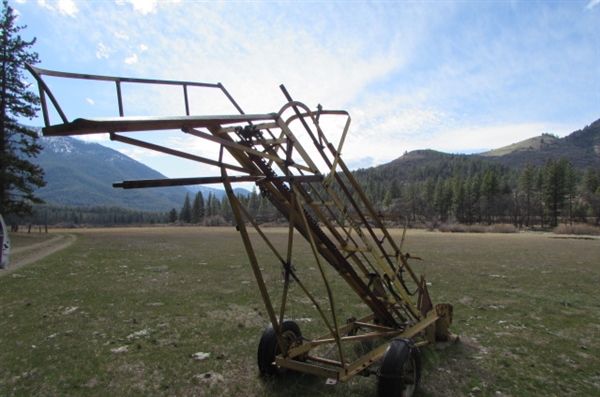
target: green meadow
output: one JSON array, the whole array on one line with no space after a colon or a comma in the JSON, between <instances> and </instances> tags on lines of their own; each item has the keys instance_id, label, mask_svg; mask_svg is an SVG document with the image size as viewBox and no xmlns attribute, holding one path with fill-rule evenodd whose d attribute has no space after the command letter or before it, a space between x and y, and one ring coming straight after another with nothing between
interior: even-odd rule
<instances>
[{"instance_id":1,"label":"green meadow","mask_svg":"<svg viewBox=\"0 0 600 397\"><path fill-rule=\"evenodd\" d=\"M264 307L240 237L234 228L156 227L148 228L50 230L50 234L12 234L14 263L21 259L27 246L40 245L58 235L74 235L77 239L70 246L34 262L0 273L0 396L350 396L376 396L376 378L358 376L345 383L326 385L324 379L309 375L287 374L277 379L262 380L258 376L256 357L259 338L268 323ZM600 241L597 237L565 236L543 233L481 234L408 231L404 250L424 260L414 262L416 272L425 274L434 303L445 302L454 304L453 332L461 337L458 342L444 348L428 346L421 349L423 364L420 396L600 396ZM305 336L322 333L312 308L299 298L290 300L289 315L298 322ZM321 296L313 256L307 244L301 242L295 250L294 259L299 275L315 285L316 296ZM256 253L271 291L281 286L277 261L263 245L256 245ZM340 278L330 274L340 313L351 316L357 299ZM265 229L277 244L285 247L287 229Z\"/></svg>"}]
</instances>

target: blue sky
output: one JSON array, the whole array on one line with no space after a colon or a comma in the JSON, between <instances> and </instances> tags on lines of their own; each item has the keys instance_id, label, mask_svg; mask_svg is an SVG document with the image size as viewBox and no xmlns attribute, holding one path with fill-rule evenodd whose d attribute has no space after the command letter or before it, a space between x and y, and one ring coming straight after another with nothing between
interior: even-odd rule
<instances>
[{"instance_id":1,"label":"blue sky","mask_svg":"<svg viewBox=\"0 0 600 397\"><path fill-rule=\"evenodd\" d=\"M29 26L21 33L25 40L36 36L41 68L79 73L223 83L247 113L277 112L286 101L278 87L283 82L293 97L314 109L319 103L328 109L349 110L353 121L342 155L352 168L372 166L388 162L408 151L428 148L451 153L473 153L501 147L547 132L564 136L600 118L600 0L570 1L443 1L290 1L102 0L12 0L8 3L20 14L18 24ZM105 87L79 87L53 81L52 86L66 107L68 117L117 115L104 113ZM105 135L93 138L127 154L170 177L215 174L214 170L110 142ZM131 115L163 114L178 111L169 92L153 91L141 100L132 92L125 110ZM194 138L175 133L155 135L156 142L200 154L206 149ZM235 113L214 101L201 102L200 113Z\"/></svg>"}]
</instances>

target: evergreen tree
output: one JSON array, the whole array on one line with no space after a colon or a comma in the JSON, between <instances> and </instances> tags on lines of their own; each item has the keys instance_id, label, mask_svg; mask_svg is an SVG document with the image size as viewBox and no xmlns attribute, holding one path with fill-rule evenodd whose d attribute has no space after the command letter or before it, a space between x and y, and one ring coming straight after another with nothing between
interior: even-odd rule
<instances>
[{"instance_id":1,"label":"evergreen tree","mask_svg":"<svg viewBox=\"0 0 600 397\"><path fill-rule=\"evenodd\" d=\"M453 192L452 197L452 210L454 214L459 222L466 222L466 211L467 205L466 203L467 199L465 185L463 178L460 174L456 174L452 180L452 188Z\"/></svg>"},{"instance_id":2,"label":"evergreen tree","mask_svg":"<svg viewBox=\"0 0 600 397\"><path fill-rule=\"evenodd\" d=\"M255 186L254 186L248 200L247 209L251 216L255 217L256 218L259 212L260 202L260 198L258 194Z\"/></svg>"},{"instance_id":3,"label":"evergreen tree","mask_svg":"<svg viewBox=\"0 0 600 397\"><path fill-rule=\"evenodd\" d=\"M441 178L438 178L434 191L434 206L441 221L444 222L447 220L452 204L452 188L450 183Z\"/></svg>"},{"instance_id":4,"label":"evergreen tree","mask_svg":"<svg viewBox=\"0 0 600 397\"><path fill-rule=\"evenodd\" d=\"M544 197L551 221L551 226L558 226L558 218L564 207L568 190L566 179L567 168L569 163L565 158L561 158L559 161L548 160L548 161L544 170L544 183L543 187Z\"/></svg>"},{"instance_id":5,"label":"evergreen tree","mask_svg":"<svg viewBox=\"0 0 600 397\"><path fill-rule=\"evenodd\" d=\"M482 194L485 200L484 213L487 219L489 225L492 223L492 218L495 214L495 204L500 192L500 187L497 173L493 170L488 170L484 175L482 182L481 188Z\"/></svg>"},{"instance_id":6,"label":"evergreen tree","mask_svg":"<svg viewBox=\"0 0 600 397\"><path fill-rule=\"evenodd\" d=\"M565 173L564 177L565 179L566 197L568 204L568 212L569 224L572 224L573 218L573 207L575 202L577 191L578 174L574 168L571 163L567 162L565 166Z\"/></svg>"},{"instance_id":7,"label":"evergreen tree","mask_svg":"<svg viewBox=\"0 0 600 397\"><path fill-rule=\"evenodd\" d=\"M202 192L198 191L194 199L194 201L192 205L192 222L197 225L201 222L204 217L205 214L204 201L203 197Z\"/></svg>"},{"instance_id":8,"label":"evergreen tree","mask_svg":"<svg viewBox=\"0 0 600 397\"><path fill-rule=\"evenodd\" d=\"M544 188L544 173L542 169L537 169L535 172L534 178L535 198L537 211L540 221L540 225L543 229L544 225L544 194L543 196Z\"/></svg>"},{"instance_id":9,"label":"evergreen tree","mask_svg":"<svg viewBox=\"0 0 600 397\"><path fill-rule=\"evenodd\" d=\"M524 213L525 217L525 225L530 227L530 219L532 208L532 202L534 191L534 187L535 167L528 163L527 163L524 170L520 173L518 184L520 192L524 199L523 208Z\"/></svg>"},{"instance_id":10,"label":"evergreen tree","mask_svg":"<svg viewBox=\"0 0 600 397\"><path fill-rule=\"evenodd\" d=\"M177 212L175 208L171 208L173 209L169 212L168 218L170 223L174 223L177 221L178 217L178 216Z\"/></svg>"},{"instance_id":11,"label":"evergreen tree","mask_svg":"<svg viewBox=\"0 0 600 397\"><path fill-rule=\"evenodd\" d=\"M226 221L228 222L232 222L234 218L233 214L229 200L227 196L223 196L221 203L221 214Z\"/></svg>"},{"instance_id":12,"label":"evergreen tree","mask_svg":"<svg viewBox=\"0 0 600 397\"><path fill-rule=\"evenodd\" d=\"M216 215L220 215L221 209L221 204L219 198L214 195L213 195L211 203L211 215L216 216Z\"/></svg>"},{"instance_id":13,"label":"evergreen tree","mask_svg":"<svg viewBox=\"0 0 600 397\"><path fill-rule=\"evenodd\" d=\"M467 196L466 200L467 206L466 211L467 223L481 222L481 207L480 203L481 199L481 179L479 173L475 173L473 176L469 177L466 184L467 188L466 195Z\"/></svg>"},{"instance_id":14,"label":"evergreen tree","mask_svg":"<svg viewBox=\"0 0 600 397\"><path fill-rule=\"evenodd\" d=\"M27 118L31 120L36 114L39 109L39 98L32 92L28 90L28 84L25 80L23 70L25 63L34 64L39 63L38 54L29 50L35 43L35 38L30 41L24 41L18 33L27 26L15 26L17 16L6 0L4 0L0 23L2 27L2 34L0 38L2 65L0 72L1 83L0 90L0 214L13 213L17 215L31 214L34 203L44 203L34 194L36 189L45 185L43 177L45 172L39 167L26 159L37 156L43 148L37 143L38 135L34 129L23 126L18 122L18 118Z\"/></svg>"},{"instance_id":15,"label":"evergreen tree","mask_svg":"<svg viewBox=\"0 0 600 397\"><path fill-rule=\"evenodd\" d=\"M598 172L590 166L584 173L582 184L583 195L588 205L589 216L595 217L595 223L600 224L600 169Z\"/></svg>"},{"instance_id":16,"label":"evergreen tree","mask_svg":"<svg viewBox=\"0 0 600 397\"><path fill-rule=\"evenodd\" d=\"M416 220L419 213L419 193L418 184L415 183L408 185L405 191L406 192L405 197L406 204L408 208L408 219L409 225L412 225Z\"/></svg>"},{"instance_id":17,"label":"evergreen tree","mask_svg":"<svg viewBox=\"0 0 600 397\"><path fill-rule=\"evenodd\" d=\"M213 207L212 202L214 198L212 192L209 192L208 199L207 197L207 202L205 208L205 217L209 217L215 214L212 213Z\"/></svg>"},{"instance_id":18,"label":"evergreen tree","mask_svg":"<svg viewBox=\"0 0 600 397\"><path fill-rule=\"evenodd\" d=\"M385 195L383 201L383 205L387 207L392 203L392 195L391 190L388 190Z\"/></svg>"},{"instance_id":19,"label":"evergreen tree","mask_svg":"<svg viewBox=\"0 0 600 397\"><path fill-rule=\"evenodd\" d=\"M593 168L589 166L584 173L582 183L584 193L595 193L600 186L600 173Z\"/></svg>"},{"instance_id":20,"label":"evergreen tree","mask_svg":"<svg viewBox=\"0 0 600 397\"><path fill-rule=\"evenodd\" d=\"M423 215L429 218L430 217L434 216L434 196L435 192L436 184L435 180L431 177L427 177L422 188L423 206L421 209Z\"/></svg>"},{"instance_id":21,"label":"evergreen tree","mask_svg":"<svg viewBox=\"0 0 600 397\"><path fill-rule=\"evenodd\" d=\"M179 220L186 223L190 223L192 220L192 213L190 200L189 193L187 193L185 198L184 203L179 215Z\"/></svg>"},{"instance_id":22,"label":"evergreen tree","mask_svg":"<svg viewBox=\"0 0 600 397\"><path fill-rule=\"evenodd\" d=\"M392 182L388 191L391 199L396 199L400 197L401 195L401 191L398 179L394 178Z\"/></svg>"}]
</instances>

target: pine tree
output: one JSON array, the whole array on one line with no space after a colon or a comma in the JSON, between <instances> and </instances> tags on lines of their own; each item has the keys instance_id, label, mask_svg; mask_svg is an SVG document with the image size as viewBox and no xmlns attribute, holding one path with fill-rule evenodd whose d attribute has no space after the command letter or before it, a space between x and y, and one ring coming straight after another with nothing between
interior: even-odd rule
<instances>
[{"instance_id":1,"label":"pine tree","mask_svg":"<svg viewBox=\"0 0 600 397\"><path fill-rule=\"evenodd\" d=\"M548 160L548 161L544 170L544 183L543 187L544 197L551 220L551 226L558 226L558 218L564 207L568 190L566 176L567 168L570 164L565 158L561 158L559 161Z\"/></svg>"},{"instance_id":2,"label":"pine tree","mask_svg":"<svg viewBox=\"0 0 600 397\"><path fill-rule=\"evenodd\" d=\"M600 186L600 173L596 172L595 168L588 167L584 173L582 182L583 188L584 193L595 193Z\"/></svg>"},{"instance_id":3,"label":"pine tree","mask_svg":"<svg viewBox=\"0 0 600 397\"><path fill-rule=\"evenodd\" d=\"M464 180L460 174L456 174L452 179L452 187L453 191L452 198L452 209L455 216L459 222L465 222L466 218L466 207L467 209L466 201L467 200Z\"/></svg>"},{"instance_id":4,"label":"pine tree","mask_svg":"<svg viewBox=\"0 0 600 397\"><path fill-rule=\"evenodd\" d=\"M493 215L495 215L495 204L500 192L499 182L497 173L492 170L488 170L484 175L481 186L482 194L485 200L484 212L487 218L489 224L491 224Z\"/></svg>"},{"instance_id":5,"label":"pine tree","mask_svg":"<svg viewBox=\"0 0 600 397\"><path fill-rule=\"evenodd\" d=\"M211 203L211 215L215 216L220 215L221 209L221 204L219 198L215 195L213 195Z\"/></svg>"},{"instance_id":6,"label":"pine tree","mask_svg":"<svg viewBox=\"0 0 600 397\"><path fill-rule=\"evenodd\" d=\"M175 208L172 208L168 215L168 219L170 223L175 223L177 220L178 216L177 212Z\"/></svg>"},{"instance_id":7,"label":"pine tree","mask_svg":"<svg viewBox=\"0 0 600 397\"><path fill-rule=\"evenodd\" d=\"M43 179L44 173L40 167L31 163L27 158L35 157L42 150L42 146L37 143L38 135L34 129L22 125L18 122L18 118L27 118L31 120L36 114L39 109L39 99L33 92L29 91L23 72L25 63L34 64L39 63L38 54L27 50L35 44L35 38L30 41L24 41L18 33L27 26L15 26L17 16L6 0L4 0L0 23L2 27L2 34L0 38L2 65L0 72L1 83L0 90L0 213L22 215L31 214L35 203L44 203L35 194L35 189L46 185Z\"/></svg>"},{"instance_id":8,"label":"pine tree","mask_svg":"<svg viewBox=\"0 0 600 397\"><path fill-rule=\"evenodd\" d=\"M389 191L388 191L391 197L391 199L396 199L400 197L401 196L401 192L400 185L398 181L398 179L394 178L390 186Z\"/></svg>"},{"instance_id":9,"label":"pine tree","mask_svg":"<svg viewBox=\"0 0 600 397\"><path fill-rule=\"evenodd\" d=\"M467 184L467 203L466 216L468 220L468 223L475 223L473 222L481 223L481 178L479 173L475 173L473 176L469 177Z\"/></svg>"},{"instance_id":10,"label":"pine tree","mask_svg":"<svg viewBox=\"0 0 600 397\"><path fill-rule=\"evenodd\" d=\"M573 218L573 209L576 198L577 192L578 179L578 175L575 169L570 162L567 162L565 166L565 183L566 193L568 205L569 224L572 224Z\"/></svg>"},{"instance_id":11,"label":"pine tree","mask_svg":"<svg viewBox=\"0 0 600 397\"><path fill-rule=\"evenodd\" d=\"M595 218L595 223L600 225L600 169L598 172L591 167L589 167L585 172L583 178L582 184L583 192L584 197L588 204L588 208L589 215Z\"/></svg>"},{"instance_id":12,"label":"pine tree","mask_svg":"<svg viewBox=\"0 0 600 397\"><path fill-rule=\"evenodd\" d=\"M204 201L203 197L202 192L198 191L196 195L194 201L192 205L192 222L197 225L197 224L201 222L204 217L205 214Z\"/></svg>"},{"instance_id":13,"label":"pine tree","mask_svg":"<svg viewBox=\"0 0 600 397\"><path fill-rule=\"evenodd\" d=\"M532 202L535 185L534 184L535 171L535 167L528 163L527 162L525 169L520 173L518 184L520 191L523 196L525 201L524 205L525 217L525 225L530 227L530 219L532 207Z\"/></svg>"},{"instance_id":14,"label":"pine tree","mask_svg":"<svg viewBox=\"0 0 600 397\"><path fill-rule=\"evenodd\" d=\"M187 193L185 198L184 203L179 215L179 220L186 223L190 223L192 219L192 213L190 200L189 193Z\"/></svg>"},{"instance_id":15,"label":"pine tree","mask_svg":"<svg viewBox=\"0 0 600 397\"><path fill-rule=\"evenodd\" d=\"M441 221L444 222L448 219L449 212L452 206L452 195L453 193L450 181L446 182L443 178L438 178L435 186L434 193L434 207Z\"/></svg>"}]
</instances>

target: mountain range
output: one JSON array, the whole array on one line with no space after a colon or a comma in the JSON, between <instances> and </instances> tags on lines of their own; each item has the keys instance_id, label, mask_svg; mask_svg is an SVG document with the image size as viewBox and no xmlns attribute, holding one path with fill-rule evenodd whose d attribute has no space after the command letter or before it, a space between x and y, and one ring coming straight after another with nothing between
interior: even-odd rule
<instances>
[{"instance_id":1,"label":"mountain range","mask_svg":"<svg viewBox=\"0 0 600 397\"><path fill-rule=\"evenodd\" d=\"M32 161L44 168L47 185L38 191L38 196L49 203L72 206L113 206L152 211L168 211L172 208L180 209L187 193L192 198L200 190L206 200L211 193L221 199L225 191L202 186L136 189L126 190L113 188L112 184L117 181L147 179L162 179L167 177L152 169L114 150L101 145L69 137L43 137L40 141L45 150ZM389 163L358 172L368 179L368 173L382 171L403 182L420 174L414 170L433 168L441 163L449 164L475 160L485 162L496 163L509 168L522 169L527 163L542 168L550 158L556 160L564 156L579 172L591 167L600 168L600 119L591 124L562 138L549 134L544 134L501 148L478 154L451 154L430 150L418 150L406 153ZM238 193L249 194L248 190L238 189Z\"/></svg>"},{"instance_id":2,"label":"mountain range","mask_svg":"<svg viewBox=\"0 0 600 397\"><path fill-rule=\"evenodd\" d=\"M164 175L133 159L119 152L96 143L84 141L70 137L42 137L39 142L44 148L39 156L31 161L41 166L45 172L46 186L38 190L37 195L48 203L71 206L114 206L142 210L167 212L172 208L181 209L187 193L192 201L197 191L201 191L206 200L210 193L220 198L225 194L224 190L214 189L202 186L195 186L189 189L185 187L169 187L134 189L128 190L113 188L112 183L127 180L158 179L167 179ZM238 189L237 193L250 194L246 189Z\"/></svg>"},{"instance_id":3,"label":"mountain range","mask_svg":"<svg viewBox=\"0 0 600 397\"><path fill-rule=\"evenodd\" d=\"M398 180L416 182L415 175L431 175L426 172L416 172L414 170L439 169L441 163L449 173L440 177L451 177L452 168L461 164L486 163L493 163L511 169L521 170L528 164L537 167L544 167L549 159L557 160L564 156L576 170L582 172L589 167L600 168L600 118L589 125L562 138L546 133L500 148L477 154L452 154L431 150L417 150L409 152L386 164L366 170L360 170L361 175L368 177L369 173L382 171L387 175L394 175Z\"/></svg>"}]
</instances>

